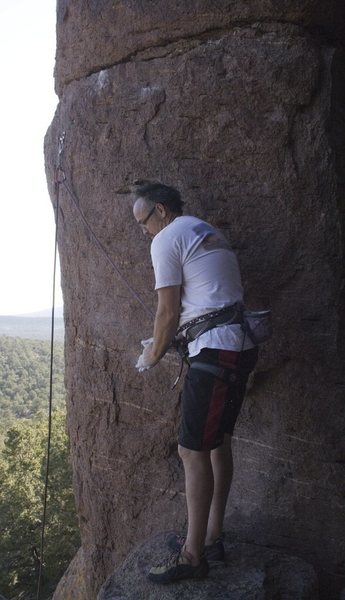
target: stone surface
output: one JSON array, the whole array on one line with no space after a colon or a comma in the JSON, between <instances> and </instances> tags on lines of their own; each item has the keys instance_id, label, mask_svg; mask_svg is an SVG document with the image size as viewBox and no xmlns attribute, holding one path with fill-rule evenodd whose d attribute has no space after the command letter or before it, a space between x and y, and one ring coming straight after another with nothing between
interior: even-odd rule
<instances>
[{"instance_id":1,"label":"stone surface","mask_svg":"<svg viewBox=\"0 0 345 600\"><path fill-rule=\"evenodd\" d=\"M81 547L73 559L65 573L61 579L54 593L52 600L85 600L88 596L88 591L86 587L84 553Z\"/></svg>"},{"instance_id":2,"label":"stone surface","mask_svg":"<svg viewBox=\"0 0 345 600\"><path fill-rule=\"evenodd\" d=\"M73 80L82 78L118 63L127 62L137 57L145 59L169 54L171 50L170 45L187 41L191 43L219 37L219 33L231 29L238 29L255 24L293 23L301 25L318 37L330 41L343 40L345 33L344 21L345 9L342 0L329 0L325 3L319 0L249 0L243 1L215 0L189 0L181 2L166 2L166 0L91 0L86 3L82 0L58 0L57 11L57 43L56 82L57 93L62 93L64 86Z\"/></svg>"},{"instance_id":3,"label":"stone surface","mask_svg":"<svg viewBox=\"0 0 345 600\"><path fill-rule=\"evenodd\" d=\"M105 583L97 596L97 600L205 600L260 600L318 600L318 586L317 577L313 567L302 560L273 550L253 545L225 542L226 556L225 564L218 564L211 567L208 577L200 581L185 581L166 586L154 584L148 581L146 576L151 566L168 554L166 550L162 552L162 548L166 547L164 534L160 534L149 540L133 552Z\"/></svg>"},{"instance_id":4,"label":"stone surface","mask_svg":"<svg viewBox=\"0 0 345 600\"><path fill-rule=\"evenodd\" d=\"M142 2L88 2L82 14L80 1L58 2L57 86L62 98L46 138L47 179L52 200L56 206L54 183L60 133L67 131L62 163L81 210L117 267L153 312L156 305L148 243L133 224L129 184L136 178L157 178L180 187L189 211L219 226L239 254L249 308L273 308L275 335L263 348L234 436L235 476L227 514L227 527L238 540L277 546L306 559L318 569L326 600L331 599L344 584L343 489L344 449L344 254L345 92L344 57L333 35L322 39L306 21L323 10L323 2L226 2L211 10L208 2L176 3L158 20L159 1ZM168 356L149 373L138 374L134 368L141 340L151 335L152 321L104 257L80 219L66 188L61 184L58 232L66 322L66 380L75 492L81 529L89 600L128 552L153 532L185 525L183 476L175 448L179 409L177 392L169 391L178 369L177 356ZM231 26L225 5L243 13ZM338 3L329 3L327 22L334 23ZM143 40L142 51L129 33L129 22ZM169 41L157 41L165 22L171 31ZM105 18L114 8L118 19ZM199 24L208 19L210 28Z\"/></svg>"}]
</instances>

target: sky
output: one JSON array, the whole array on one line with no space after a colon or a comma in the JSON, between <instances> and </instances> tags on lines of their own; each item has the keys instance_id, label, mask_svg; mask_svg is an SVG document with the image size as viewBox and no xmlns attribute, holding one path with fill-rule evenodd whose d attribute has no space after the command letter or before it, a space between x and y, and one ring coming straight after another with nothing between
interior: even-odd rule
<instances>
[{"instance_id":1,"label":"sky","mask_svg":"<svg viewBox=\"0 0 345 600\"><path fill-rule=\"evenodd\" d=\"M43 142L45 133L54 115L58 100L55 94L53 76L56 40L55 33L56 11L56 0L0 0L0 56L1 78L0 111L0 175L1 179L0 216L0 315L26 314L49 308L52 303L53 265L55 230L54 215L47 189L44 167ZM62 306L60 279L58 275L56 290L56 305Z\"/></svg>"}]
</instances>

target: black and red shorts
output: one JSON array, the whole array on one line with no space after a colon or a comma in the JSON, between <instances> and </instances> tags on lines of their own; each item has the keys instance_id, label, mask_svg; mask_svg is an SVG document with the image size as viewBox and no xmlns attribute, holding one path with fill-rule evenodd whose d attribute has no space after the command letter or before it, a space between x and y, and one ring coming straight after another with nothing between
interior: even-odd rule
<instances>
[{"instance_id":1,"label":"black and red shorts","mask_svg":"<svg viewBox=\"0 0 345 600\"><path fill-rule=\"evenodd\" d=\"M181 424L179 436L179 444L188 449L199 451L208 451L216 448L223 443L225 433L232 435L243 401L248 377L255 366L259 349L255 348L241 352L203 348L197 356L190 358L190 367L185 379L182 395L182 407Z\"/></svg>"}]
</instances>

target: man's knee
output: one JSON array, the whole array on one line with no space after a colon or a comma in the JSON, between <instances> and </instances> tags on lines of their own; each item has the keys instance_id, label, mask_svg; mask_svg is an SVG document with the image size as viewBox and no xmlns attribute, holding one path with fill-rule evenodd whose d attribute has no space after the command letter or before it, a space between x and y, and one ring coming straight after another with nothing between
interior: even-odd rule
<instances>
[{"instance_id":1,"label":"man's knee","mask_svg":"<svg viewBox=\"0 0 345 600\"><path fill-rule=\"evenodd\" d=\"M208 460L210 456L210 451L198 451L189 449L184 447L179 444L178 447L178 453L180 457L183 462L190 461L198 461Z\"/></svg>"},{"instance_id":2,"label":"man's knee","mask_svg":"<svg viewBox=\"0 0 345 600\"><path fill-rule=\"evenodd\" d=\"M178 447L178 453L182 461L186 460L190 457L192 450L188 449L184 447L179 444Z\"/></svg>"},{"instance_id":3,"label":"man's knee","mask_svg":"<svg viewBox=\"0 0 345 600\"><path fill-rule=\"evenodd\" d=\"M213 456L225 454L228 454L232 452L232 437L229 433L225 433L223 443L219 446L213 450L211 452L212 457Z\"/></svg>"}]
</instances>

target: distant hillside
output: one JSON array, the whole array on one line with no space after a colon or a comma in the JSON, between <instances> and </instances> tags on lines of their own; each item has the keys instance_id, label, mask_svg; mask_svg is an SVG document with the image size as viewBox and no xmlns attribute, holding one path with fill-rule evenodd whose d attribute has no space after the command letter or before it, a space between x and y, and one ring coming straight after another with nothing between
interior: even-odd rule
<instances>
[{"instance_id":1,"label":"distant hillside","mask_svg":"<svg viewBox=\"0 0 345 600\"><path fill-rule=\"evenodd\" d=\"M51 317L9 316L0 316L0 335L4 335L12 337L18 337L26 339L49 340L51 335ZM58 341L63 341L64 337L64 323L62 317L55 317L54 334L54 338Z\"/></svg>"},{"instance_id":2,"label":"distant hillside","mask_svg":"<svg viewBox=\"0 0 345 600\"><path fill-rule=\"evenodd\" d=\"M52 310L53 309L50 308L46 309L29 313L19 314L14 316L29 318L43 317L50 318L51 316ZM62 318L63 316L63 307L61 306L56 306L54 312L56 318Z\"/></svg>"}]
</instances>

